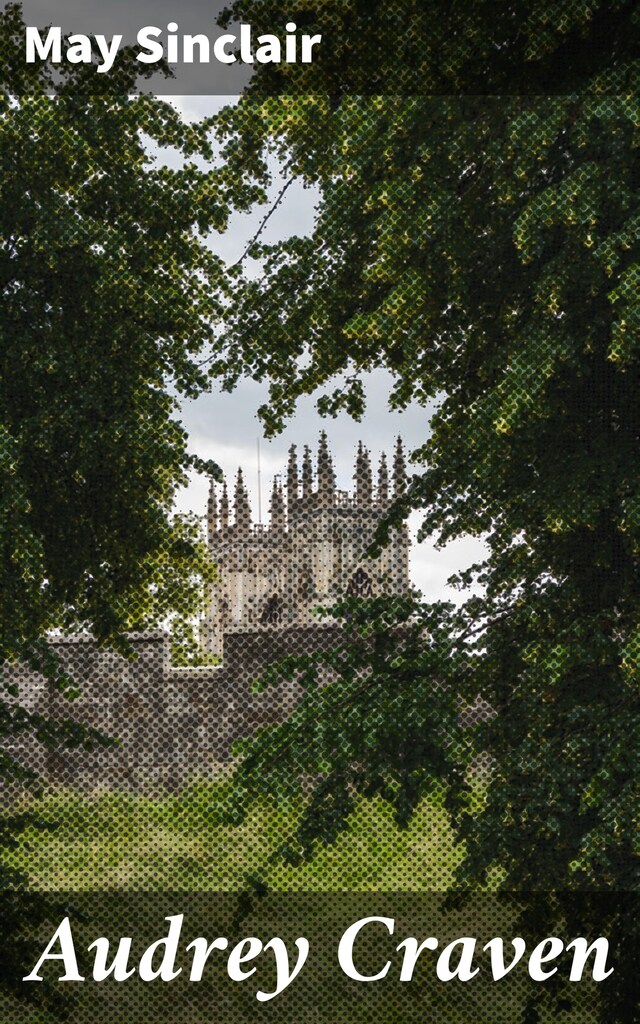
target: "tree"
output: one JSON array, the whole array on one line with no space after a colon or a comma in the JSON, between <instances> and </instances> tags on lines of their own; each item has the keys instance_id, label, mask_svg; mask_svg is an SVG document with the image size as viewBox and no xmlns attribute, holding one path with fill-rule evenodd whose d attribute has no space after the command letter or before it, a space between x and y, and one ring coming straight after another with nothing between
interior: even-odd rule
<instances>
[{"instance_id":1,"label":"tree","mask_svg":"<svg viewBox=\"0 0 640 1024\"><path fill-rule=\"evenodd\" d=\"M442 35L435 18L399 53L389 42L390 87L386 95L365 95L367 62L359 41L380 33L392 6L374 4L365 15L356 3L343 6L354 50L340 77L335 60L345 36L332 37L329 5L304 4L299 17L326 31L328 65L287 72L288 95L279 96L281 70L259 70L242 103L223 117L229 159L253 168L260 153L276 151L290 174L318 187L321 194L313 236L251 249L264 263L260 279L241 279L213 367L231 383L242 373L270 381L270 400L261 411L267 432L277 432L301 395L318 392L321 412L363 411L362 372L384 365L394 377L391 405L437 403L429 437L413 457L417 471L394 516L424 510L423 534L444 543L467 534L486 538L489 557L458 578L462 588L479 581L484 596L468 598L461 608L372 602L336 609L350 617L342 649L288 663L268 680L294 674L306 689L293 719L264 733L249 745L237 778L240 807L259 792L312 787L298 834L285 840L280 854L296 860L347 827L355 796L379 794L394 804L400 824L425 795L445 786L455 830L467 849L459 882L478 885L497 875L504 886L523 889L637 891L638 770L640 645L640 539L639 191L637 64L624 42L637 38L637 12L624 3L572 4L561 18L544 3L531 3L520 20L515 5L493 23L487 5L474 5L470 32L448 30L444 54L416 44ZM485 55L497 40L519 75L544 81L571 41L579 43L570 89L549 96L514 88L497 97L479 95L464 67L470 51ZM475 809L463 775L470 756L488 751L494 763L483 804ZM457 695L470 705L480 695L493 715L460 732L451 713ZM433 96L437 57L448 70L457 95ZM629 993L623 980L606 1019L627 1020ZM233 5L234 18L258 19L263 6L244 0ZM325 688L317 686L318 667L329 660L336 680ZM615 45L598 46L602 24L615 34Z\"/></svg>"},{"instance_id":2,"label":"tree","mask_svg":"<svg viewBox=\"0 0 640 1024\"><path fill-rule=\"evenodd\" d=\"M212 167L208 124L187 125L170 105L145 95L134 96L137 70L130 52L124 50L107 84L90 69L63 69L55 91L47 71L25 66L22 57L24 28L18 6L11 4L0 15L3 58L0 98L0 363L0 667L20 659L43 671L54 685L69 693L74 683L61 670L46 639L51 630L87 629L126 652L125 632L163 622L175 612L188 616L197 606L212 569L196 522L171 516L172 498L191 467L216 472L188 454L186 434L176 415L180 397L193 397L208 383L200 364L210 342L222 295L221 263L204 240L210 232L224 229L231 204L242 205L256 194ZM44 743L89 746L101 740L96 733L67 723L55 725L21 708L18 693L5 682L0 711L0 734L5 738L32 729ZM2 784L23 782L31 774L4 751L0 763ZM0 846L10 846L26 819L6 815L0 823ZM21 878L1 873L0 887L19 886ZM151 155L153 148L174 154L167 164Z\"/></svg>"}]
</instances>

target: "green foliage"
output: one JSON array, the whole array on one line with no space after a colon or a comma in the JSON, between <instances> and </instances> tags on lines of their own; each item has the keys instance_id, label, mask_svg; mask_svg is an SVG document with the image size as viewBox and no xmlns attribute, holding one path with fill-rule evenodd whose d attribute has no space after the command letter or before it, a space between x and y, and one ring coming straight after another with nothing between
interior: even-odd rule
<instances>
[{"instance_id":1,"label":"green foliage","mask_svg":"<svg viewBox=\"0 0 640 1024\"><path fill-rule=\"evenodd\" d=\"M299 800L260 799L240 830L220 822L232 786L227 775L214 779L196 779L175 795L147 796L119 792L83 793L61 790L47 792L40 801L23 796L13 809L16 815L42 814L58 823L55 830L42 830L31 824L13 847L9 861L15 870L29 874L31 890L42 891L213 892L242 890L246 873L265 852L277 848L284 823L294 829L303 807ZM453 869L461 854L454 848L445 810L436 802L423 804L409 828L400 833L395 827L388 807L380 800L360 803L355 811L352 832L299 870L280 865L270 881L276 891L388 891L423 888L425 876L433 889L443 889L451 880ZM422 877L415 876L416 862L422 865Z\"/></svg>"},{"instance_id":2,"label":"green foliage","mask_svg":"<svg viewBox=\"0 0 640 1024\"><path fill-rule=\"evenodd\" d=\"M490 95L571 93L588 88L604 62L623 72L638 30L638 15L634 4L625 0L530 0L525 4L477 0L472 4L411 0L289 0L286 14L305 32L323 35L310 64L292 67L286 64L261 66L245 91L254 96L326 94L334 99L350 94ZM221 18L222 24L246 22L252 25L256 36L263 32L282 32L282 7L279 0L232 0Z\"/></svg>"},{"instance_id":3,"label":"green foliage","mask_svg":"<svg viewBox=\"0 0 640 1024\"><path fill-rule=\"evenodd\" d=\"M197 364L211 337L220 294L220 262L202 240L206 233L224 228L233 191L222 176L196 166L195 159L211 157L206 125L186 126L172 107L148 97L86 96L72 77L55 97L45 94L45 81L29 93L15 94L11 79L3 84L0 111L2 218L0 260L2 295L0 418L2 488L2 624L0 661L26 655L48 628L90 626L101 640L160 619L172 608L194 603L184 585L188 572L201 572L204 548L193 524L169 518L172 497L193 462L186 449L186 433L175 416L179 396L195 396L206 382ZM175 170L149 156L149 145L172 150L183 159ZM5 44L17 11L12 5L3 13L2 31Z\"/></svg>"},{"instance_id":4,"label":"green foliage","mask_svg":"<svg viewBox=\"0 0 640 1024\"><path fill-rule=\"evenodd\" d=\"M396 823L404 828L426 796L436 797L446 782L445 809L455 816L472 801L472 791L464 772L473 751L467 732L458 729L459 695L436 676L445 644L452 652L452 638L442 630L443 617L449 609L446 605L431 608L429 622L415 617L415 599L374 599L363 601L348 599L336 607L333 613L344 622L344 636L336 646L275 665L261 682L265 686L294 678L304 690L296 709L284 723L264 729L256 739L242 742L238 752L245 751L227 804L240 821L251 801L276 791L288 800L300 797L308 788L308 778L317 777L295 835L275 855L275 859L295 863L310 856L318 843L331 844L346 827L360 794L370 798L379 796L392 807Z\"/></svg>"},{"instance_id":5,"label":"green foliage","mask_svg":"<svg viewBox=\"0 0 640 1024\"><path fill-rule=\"evenodd\" d=\"M240 808L266 785L287 792L295 775L309 799L306 822L291 839L291 857L312 855L317 841L331 841L347 823L355 792L380 794L392 803L402 824L423 793L444 784L458 836L466 845L458 883L481 885L495 871L508 887L635 890L638 884L638 799L640 559L637 468L640 463L639 243L640 117L636 65L623 45L598 49L598 25L621 16L638 19L630 4L576 3L556 23L546 4L534 3L518 26L526 52L534 46L534 25L545 25L530 56L559 64L571 25L590 41L592 57L579 90L557 95L358 95L347 92L365 58L356 46L340 89L316 76L314 94L270 96L279 87L271 72L258 75L243 102L220 118L231 162L242 160L252 174L265 152L276 152L290 174L321 190L313 235L252 248L264 265L259 279L240 279L213 369L233 384L243 373L270 383L270 400L260 412L268 433L278 432L300 396L320 392L318 407L326 414L363 412L362 373L383 366L393 376L392 407L417 402L435 410L424 445L412 455L417 472L394 514L398 521L412 508L424 511L422 534L441 544L468 535L485 538L490 555L456 581L462 589L477 583L483 596L468 598L460 609L426 605L351 608L346 642L330 665L324 655L283 666L282 675L299 674L305 688L301 707L288 724L266 731L249 747L238 776ZM465 812L462 780L471 750L490 754L493 764L485 805L473 814ZM494 715L462 732L453 719L453 693L469 704L480 695ZM478 47L491 37L487 7L478 4ZM235 4L234 13L249 21L258 8L249 0ZM351 39L366 19L352 4ZM469 41L453 34L447 45L460 55ZM326 5L306 4L321 24ZM376 641L351 643L353 628ZM422 645L409 642L422 627Z\"/></svg>"},{"instance_id":6,"label":"green foliage","mask_svg":"<svg viewBox=\"0 0 640 1024\"><path fill-rule=\"evenodd\" d=\"M123 52L107 85L90 69L65 68L54 94L44 69L23 65L24 28L19 7L10 3L0 15L2 62L0 97L0 510L0 666L20 660L46 673L52 685L72 696L74 691L45 640L50 630L91 630L100 641L127 649L124 632L161 623L177 615L186 621L198 608L213 570L196 523L171 517L172 498L191 468L208 469L188 454L186 434L176 415L180 398L196 396L208 382L201 368L219 311L223 285L221 266L204 237L225 227L230 207L257 198L257 191L212 168L209 124L187 125L169 104L133 92L137 72L130 52ZM0 736L4 741L29 730L47 745L90 746L102 741L96 732L66 723L53 724L19 707L20 694L4 683L0 708ZM2 785L28 782L32 775L5 752L0 763ZM0 825L0 848L10 845L21 821L7 815ZM150 156L153 149L173 156L169 162ZM0 883L19 884L14 873Z\"/></svg>"}]
</instances>

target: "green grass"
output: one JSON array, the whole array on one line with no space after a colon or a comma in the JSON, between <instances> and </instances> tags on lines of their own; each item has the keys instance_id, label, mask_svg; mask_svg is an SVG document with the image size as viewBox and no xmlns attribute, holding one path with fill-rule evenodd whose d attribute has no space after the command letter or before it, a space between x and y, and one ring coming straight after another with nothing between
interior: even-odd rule
<instances>
[{"instance_id":1,"label":"green grass","mask_svg":"<svg viewBox=\"0 0 640 1024\"><path fill-rule=\"evenodd\" d=\"M219 813L228 791L228 779L195 783L178 795L155 798L112 792L90 795L60 790L18 805L59 824L53 832L28 829L10 862L28 875L33 890L87 893L75 900L76 909L88 901L84 928L88 938L95 938L94 911L113 923L107 934L148 933L159 937L166 912L199 910L197 897L190 907L188 896L164 906L169 893L235 892L243 886L245 872L260 869L283 836L295 826L298 808L265 803L255 808L242 827L221 826ZM429 1019L444 1024L514 1024L519 1021L523 988L505 987L498 990L489 985L444 986L426 973L421 983L380 989L375 986L342 987L335 965L335 936L326 945L328 961L322 970L309 969L288 999L260 1008L248 986L223 987L219 967L205 986L132 985L75 986L70 993L78 1002L69 1019L74 1024L155 1024L163 1019L174 1024L245 1024L267 1018L300 1024L363 1024L374 1019L382 1024L420 1024ZM283 897L276 918L269 921L269 904L259 910L256 924L250 914L244 934L279 934L288 927L292 935L336 932L332 915L342 924L364 914L353 902L356 893L424 892L449 889L461 851L455 846L445 812L437 801L426 802L405 831L397 830L388 807L373 800L359 806L350 831L301 868L279 868L271 877L272 887L283 892L339 891L348 895L316 901L297 926L291 923L298 911L295 899ZM383 910L398 917L398 935L435 934L446 925L429 909L432 905L409 896L388 898ZM47 1012L0 995L0 1019L11 1024L58 1024ZM452 935L482 933L499 927L492 906L469 922L463 910L459 923L447 922ZM566 1024L584 1024L593 1019L594 994L581 988L575 1009L562 1016ZM205 901L200 908L206 919L194 933L208 935L216 926ZM233 895L230 906L214 898L211 907L229 914L237 904ZM552 1006L541 1011L540 1024L551 1024L556 1019ZM155 898L125 897L143 890L166 894ZM81 925L73 923L82 949L88 948ZM374 896L365 913L381 913ZM95 901L95 893L110 891L118 894ZM507 910L503 933L512 934ZM323 949L326 943L314 940L313 949Z\"/></svg>"},{"instance_id":2,"label":"green grass","mask_svg":"<svg viewBox=\"0 0 640 1024\"><path fill-rule=\"evenodd\" d=\"M11 865L25 871L34 890L161 890L200 891L233 890L241 888L246 871L259 870L282 837L295 826L297 808L264 803L254 809L242 827L220 825L219 813L227 788L226 781L195 783L179 795L154 798L106 791L92 796L61 790L19 805L58 825L52 833L30 828L10 858ZM453 869L460 855L454 844L445 813L436 803L425 804L407 830L398 831L388 808L378 801L361 805L350 829L331 848L322 849L312 863L297 868L277 869L272 878L273 887L283 890L337 890L348 891L441 890L451 886Z\"/></svg>"}]
</instances>

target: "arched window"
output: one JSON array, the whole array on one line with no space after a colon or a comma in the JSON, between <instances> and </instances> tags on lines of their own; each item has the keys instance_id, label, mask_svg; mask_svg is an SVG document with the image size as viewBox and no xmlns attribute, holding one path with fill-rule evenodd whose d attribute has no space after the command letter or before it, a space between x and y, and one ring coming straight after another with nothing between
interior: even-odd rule
<instances>
[{"instance_id":1,"label":"arched window","mask_svg":"<svg viewBox=\"0 0 640 1024\"><path fill-rule=\"evenodd\" d=\"M281 600L278 594L273 594L267 601L260 616L260 623L267 625L276 625L282 623L283 613L283 609Z\"/></svg>"},{"instance_id":2,"label":"arched window","mask_svg":"<svg viewBox=\"0 0 640 1024\"><path fill-rule=\"evenodd\" d=\"M373 596L372 582L368 574L360 567L359 567L351 578L347 587L346 592L346 597L359 597L364 598Z\"/></svg>"}]
</instances>

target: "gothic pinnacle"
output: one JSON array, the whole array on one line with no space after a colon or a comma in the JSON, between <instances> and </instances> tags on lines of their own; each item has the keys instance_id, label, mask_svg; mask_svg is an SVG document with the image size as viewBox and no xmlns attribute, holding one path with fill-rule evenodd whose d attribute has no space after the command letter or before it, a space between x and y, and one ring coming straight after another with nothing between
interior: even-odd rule
<instances>
[{"instance_id":1,"label":"gothic pinnacle","mask_svg":"<svg viewBox=\"0 0 640 1024\"><path fill-rule=\"evenodd\" d=\"M251 525L251 513L247 491L243 479L242 469L240 467L238 471L234 499L234 524L242 529L249 529Z\"/></svg>"},{"instance_id":2,"label":"gothic pinnacle","mask_svg":"<svg viewBox=\"0 0 640 1024\"><path fill-rule=\"evenodd\" d=\"M389 479L386 456L383 451L380 458L378 474L377 495L378 503L384 506L388 503L389 495Z\"/></svg>"},{"instance_id":3,"label":"gothic pinnacle","mask_svg":"<svg viewBox=\"0 0 640 1024\"><path fill-rule=\"evenodd\" d=\"M326 499L329 503L333 503L333 499L335 492L335 475L331 456L329 452L326 432L322 431L320 435L317 460L318 491L322 498Z\"/></svg>"},{"instance_id":4,"label":"gothic pinnacle","mask_svg":"<svg viewBox=\"0 0 640 1024\"><path fill-rule=\"evenodd\" d=\"M220 505L220 527L221 531L226 531L229 527L229 502L226 478L223 481L223 488Z\"/></svg>"},{"instance_id":5,"label":"gothic pinnacle","mask_svg":"<svg viewBox=\"0 0 640 1024\"><path fill-rule=\"evenodd\" d=\"M281 487L276 477L273 483L270 505L270 520L271 528L280 530L285 528L285 511L284 496Z\"/></svg>"},{"instance_id":6,"label":"gothic pinnacle","mask_svg":"<svg viewBox=\"0 0 640 1024\"><path fill-rule=\"evenodd\" d=\"M309 447L305 445L302 468L302 500L306 502L311 500L313 493L313 474L311 456Z\"/></svg>"},{"instance_id":7,"label":"gothic pinnacle","mask_svg":"<svg viewBox=\"0 0 640 1024\"><path fill-rule=\"evenodd\" d=\"M406 484L405 460L401 442L390 441L396 453L376 456L372 474L371 454L361 442L356 448L355 487L344 493L334 483L334 461L324 434L310 449L292 445L283 472L270 479L265 504L269 506L263 529L253 526L243 471L222 481L220 490L213 488L207 518L209 523L217 511L217 530L210 548L220 574L211 589L211 603L203 621L202 636L207 649L221 656L228 630L282 625L305 626L313 622L312 611L321 603L329 603L344 594L406 594L409 587L408 561L409 533L405 527L390 530L389 544L378 558L368 559L366 553L378 524L388 511L395 489ZM332 500L323 497L328 480L336 489ZM260 649L260 635L246 641Z\"/></svg>"},{"instance_id":8,"label":"gothic pinnacle","mask_svg":"<svg viewBox=\"0 0 640 1024\"><path fill-rule=\"evenodd\" d=\"M209 544L213 544L217 530L217 503L214 478L211 475L209 483L209 493L207 513L207 532Z\"/></svg>"},{"instance_id":9,"label":"gothic pinnacle","mask_svg":"<svg viewBox=\"0 0 640 1024\"><path fill-rule=\"evenodd\" d=\"M372 499L372 494L373 488L370 458L367 449L363 447L361 440L358 445L356 460L356 471L355 475L356 489L356 504L360 506L370 507Z\"/></svg>"},{"instance_id":10,"label":"gothic pinnacle","mask_svg":"<svg viewBox=\"0 0 640 1024\"><path fill-rule=\"evenodd\" d=\"M296 451L296 447L293 443L289 449L289 455L287 471L287 502L290 515L294 505L298 499L298 471Z\"/></svg>"},{"instance_id":11,"label":"gothic pinnacle","mask_svg":"<svg viewBox=\"0 0 640 1024\"><path fill-rule=\"evenodd\" d=\"M398 436L395 450L393 466L393 494L394 498L403 494L406 488L407 478L405 459L401 438Z\"/></svg>"}]
</instances>

